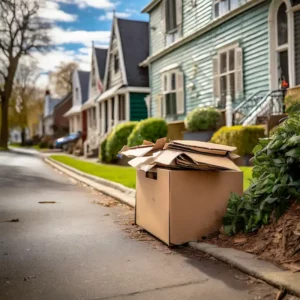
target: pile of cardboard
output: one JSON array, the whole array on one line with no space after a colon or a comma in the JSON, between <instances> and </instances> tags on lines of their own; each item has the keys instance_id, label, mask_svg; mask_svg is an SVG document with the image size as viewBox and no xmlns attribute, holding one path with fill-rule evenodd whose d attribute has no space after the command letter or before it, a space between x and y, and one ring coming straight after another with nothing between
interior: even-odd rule
<instances>
[{"instance_id":1,"label":"pile of cardboard","mask_svg":"<svg viewBox=\"0 0 300 300\"><path fill-rule=\"evenodd\" d=\"M186 170L190 169L197 170L215 171L228 170L240 170L233 162L238 156L233 153L237 148L198 141L174 141L167 143L165 138L156 141L156 144L145 141L141 146L128 148L126 145L119 153L126 156L135 158L128 162L131 166L140 170L147 172L156 167L165 167L171 169L177 169Z\"/></svg>"},{"instance_id":2,"label":"pile of cardboard","mask_svg":"<svg viewBox=\"0 0 300 300\"><path fill-rule=\"evenodd\" d=\"M130 148L126 146L120 151L120 155L134 158L128 163L137 169L136 192L135 223L169 245L179 245L200 239L219 229L222 224L222 219L226 212L229 197L232 192L242 195L243 189L243 174L233 161L236 156L232 153L236 148L226 146L194 141L173 141L167 144L166 139L160 139L155 143L145 142L139 146Z\"/></svg>"}]
</instances>

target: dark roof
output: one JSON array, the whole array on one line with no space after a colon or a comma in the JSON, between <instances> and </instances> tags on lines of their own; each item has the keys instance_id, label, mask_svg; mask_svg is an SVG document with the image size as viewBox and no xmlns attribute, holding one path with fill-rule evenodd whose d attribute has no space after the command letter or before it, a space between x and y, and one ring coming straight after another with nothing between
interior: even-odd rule
<instances>
[{"instance_id":1,"label":"dark roof","mask_svg":"<svg viewBox=\"0 0 300 300\"><path fill-rule=\"evenodd\" d=\"M100 78L103 82L104 79L106 66L107 53L108 51L107 49L99 48L95 48L95 51L97 62Z\"/></svg>"},{"instance_id":2,"label":"dark roof","mask_svg":"<svg viewBox=\"0 0 300 300\"><path fill-rule=\"evenodd\" d=\"M80 85L81 87L82 100L82 104L83 104L88 100L89 92L89 80L90 72L80 71L78 71Z\"/></svg>"},{"instance_id":3,"label":"dark roof","mask_svg":"<svg viewBox=\"0 0 300 300\"><path fill-rule=\"evenodd\" d=\"M143 87L148 87L149 85L148 68L143 68L138 65L149 56L149 27L148 22L136 21L130 20L126 20L117 18L121 41L124 59L126 75L127 75L128 86Z\"/></svg>"},{"instance_id":4,"label":"dark roof","mask_svg":"<svg viewBox=\"0 0 300 300\"><path fill-rule=\"evenodd\" d=\"M58 102L54 107L54 109L55 109L61 105L66 102L70 99L71 96L72 98L72 92L68 93L65 97L64 95L64 98L60 99L62 100Z\"/></svg>"}]
</instances>

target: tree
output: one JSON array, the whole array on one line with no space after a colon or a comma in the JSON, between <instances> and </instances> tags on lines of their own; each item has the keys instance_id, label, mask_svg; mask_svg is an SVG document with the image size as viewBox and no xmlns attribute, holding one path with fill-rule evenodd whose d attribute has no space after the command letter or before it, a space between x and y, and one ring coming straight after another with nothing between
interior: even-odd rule
<instances>
[{"instance_id":1,"label":"tree","mask_svg":"<svg viewBox=\"0 0 300 300\"><path fill-rule=\"evenodd\" d=\"M14 87L10 100L9 111L9 127L12 128L16 127L21 129L22 133L22 145L26 144L25 143L25 129L28 127L32 127L38 122L39 118L43 111L41 103L43 99L43 92L36 88L35 83L40 75L40 71L37 67L36 63L29 61L26 62L21 62L16 73Z\"/></svg>"},{"instance_id":2,"label":"tree","mask_svg":"<svg viewBox=\"0 0 300 300\"><path fill-rule=\"evenodd\" d=\"M0 3L0 84L2 87L0 91L1 105L1 116L0 147L7 148L8 136L8 118L9 102L12 94L15 76L18 66L21 57L29 54L33 51L42 51L49 48L50 42L49 31L50 27L50 23L38 17L38 13L41 6L41 0L1 0Z\"/></svg>"},{"instance_id":3,"label":"tree","mask_svg":"<svg viewBox=\"0 0 300 300\"><path fill-rule=\"evenodd\" d=\"M72 91L72 87L73 85L72 81L73 77L73 73L78 67L77 63L73 62L69 62L71 63L61 63L57 71L52 73L50 77L50 82L53 84L54 88L56 94L63 97L64 96Z\"/></svg>"}]
</instances>

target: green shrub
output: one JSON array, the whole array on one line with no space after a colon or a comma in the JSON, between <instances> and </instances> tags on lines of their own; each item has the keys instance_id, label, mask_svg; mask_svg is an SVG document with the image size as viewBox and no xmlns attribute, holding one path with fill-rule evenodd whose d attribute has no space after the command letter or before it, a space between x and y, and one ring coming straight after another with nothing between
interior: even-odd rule
<instances>
[{"instance_id":1,"label":"green shrub","mask_svg":"<svg viewBox=\"0 0 300 300\"><path fill-rule=\"evenodd\" d=\"M140 122L135 128L130 135L128 139L128 146L134 146L142 144L144 140L147 140L153 142L160 138L166 137L168 131L167 124L164 119L150 118Z\"/></svg>"},{"instance_id":2,"label":"green shrub","mask_svg":"<svg viewBox=\"0 0 300 300\"><path fill-rule=\"evenodd\" d=\"M128 123L120 124L115 127L115 128L111 133L107 139L106 148L106 161L109 162L113 162L117 160L117 156L119 151L121 150L124 145L127 145L127 140L129 136L136 126L137 126L138 122L126 122Z\"/></svg>"},{"instance_id":3,"label":"green shrub","mask_svg":"<svg viewBox=\"0 0 300 300\"><path fill-rule=\"evenodd\" d=\"M106 150L107 138L101 143L100 147L99 156L100 161L105 163L106 162L107 162Z\"/></svg>"},{"instance_id":4,"label":"green shrub","mask_svg":"<svg viewBox=\"0 0 300 300\"><path fill-rule=\"evenodd\" d=\"M226 215L224 218L224 229L227 234L235 234L241 231L246 232L252 232L264 225L269 223L272 217L279 218L294 201L300 198L300 174L299 170L300 166L300 113L296 113L291 115L277 130L271 138L261 140L254 150L255 155L254 159L253 178L253 183L243 196L232 195L229 201Z\"/></svg>"},{"instance_id":5,"label":"green shrub","mask_svg":"<svg viewBox=\"0 0 300 300\"><path fill-rule=\"evenodd\" d=\"M215 130L218 126L219 123L220 125L221 116L221 112L218 110L214 108L197 108L188 114L185 120L185 125L188 130L191 131L211 130Z\"/></svg>"},{"instance_id":6,"label":"green shrub","mask_svg":"<svg viewBox=\"0 0 300 300\"><path fill-rule=\"evenodd\" d=\"M237 147L236 153L241 156L251 155L254 147L256 146L260 138L263 138L265 135L265 130L263 126L253 125L255 126L237 126L227 127L225 126L219 129L212 137L211 142L214 143Z\"/></svg>"}]
</instances>

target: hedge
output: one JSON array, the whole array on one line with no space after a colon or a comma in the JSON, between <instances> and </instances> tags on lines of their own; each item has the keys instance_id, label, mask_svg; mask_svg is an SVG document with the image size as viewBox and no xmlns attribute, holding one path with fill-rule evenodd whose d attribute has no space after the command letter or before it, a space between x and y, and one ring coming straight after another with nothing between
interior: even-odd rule
<instances>
[{"instance_id":1,"label":"hedge","mask_svg":"<svg viewBox=\"0 0 300 300\"><path fill-rule=\"evenodd\" d=\"M100 147L99 156L100 161L103 162L107 162L106 150L107 138L101 143Z\"/></svg>"},{"instance_id":2,"label":"hedge","mask_svg":"<svg viewBox=\"0 0 300 300\"><path fill-rule=\"evenodd\" d=\"M263 126L252 125L254 126L237 126L227 127L225 126L219 129L213 136L211 140L214 143L237 147L236 153L241 156L251 155L254 148L257 144L260 138L265 137L265 130Z\"/></svg>"},{"instance_id":3,"label":"hedge","mask_svg":"<svg viewBox=\"0 0 300 300\"><path fill-rule=\"evenodd\" d=\"M124 145L127 145L127 140L129 136L136 126L137 126L138 122L126 122L128 123L120 124L116 126L107 139L105 150L105 158L107 163L115 162L117 159L118 152L121 150Z\"/></svg>"},{"instance_id":4,"label":"hedge","mask_svg":"<svg viewBox=\"0 0 300 300\"><path fill-rule=\"evenodd\" d=\"M213 130L217 128L219 123L220 123L221 117L221 112L218 110L214 108L197 108L188 114L185 120L185 125L187 129L188 130L193 132L197 131L206 130Z\"/></svg>"},{"instance_id":5,"label":"hedge","mask_svg":"<svg viewBox=\"0 0 300 300\"><path fill-rule=\"evenodd\" d=\"M144 140L147 140L153 142L160 138L166 137L167 135L168 130L166 121L162 119L154 118L149 118L138 123L138 124L132 132L128 138L128 146L134 146L142 144Z\"/></svg>"}]
</instances>

